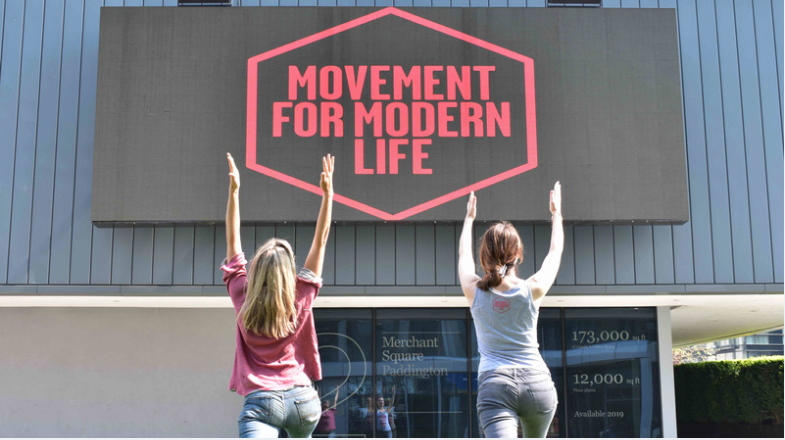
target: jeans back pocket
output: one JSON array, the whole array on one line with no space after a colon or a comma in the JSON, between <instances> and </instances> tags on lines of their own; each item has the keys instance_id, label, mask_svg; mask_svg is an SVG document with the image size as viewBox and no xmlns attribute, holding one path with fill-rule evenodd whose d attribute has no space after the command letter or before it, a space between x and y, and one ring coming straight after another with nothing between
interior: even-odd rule
<instances>
[{"instance_id":1,"label":"jeans back pocket","mask_svg":"<svg viewBox=\"0 0 785 440\"><path fill-rule=\"evenodd\" d=\"M528 386L528 391L533 401L535 410L541 414L545 414L554 411L558 404L558 398L554 383L551 381L544 381L538 383L532 384Z\"/></svg>"},{"instance_id":2,"label":"jeans back pocket","mask_svg":"<svg viewBox=\"0 0 785 440\"><path fill-rule=\"evenodd\" d=\"M271 405L271 398L261 397L263 398L254 398L246 400L239 419L240 422L247 421L257 421L270 424L272 412Z\"/></svg>"},{"instance_id":3,"label":"jeans back pocket","mask_svg":"<svg viewBox=\"0 0 785 440\"><path fill-rule=\"evenodd\" d=\"M301 426L304 426L317 423L321 416L321 403L315 391L312 397L295 400L295 405L299 414Z\"/></svg>"}]
</instances>

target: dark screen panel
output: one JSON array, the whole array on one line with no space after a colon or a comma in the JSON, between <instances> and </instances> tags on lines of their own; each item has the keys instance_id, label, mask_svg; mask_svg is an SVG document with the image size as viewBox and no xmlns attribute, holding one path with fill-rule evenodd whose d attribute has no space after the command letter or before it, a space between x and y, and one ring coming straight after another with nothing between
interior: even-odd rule
<instances>
[{"instance_id":1,"label":"dark screen panel","mask_svg":"<svg viewBox=\"0 0 785 440\"><path fill-rule=\"evenodd\" d=\"M555 10L487 9L265 8L261 10L233 8L141 9L107 8L102 11L93 192L93 222L210 222L223 220L227 185L225 151L232 152L242 169L242 219L250 221L313 220L318 209L318 176L321 156L330 152L337 157L335 220L461 220L468 191L477 191L480 219L549 220L548 193L556 179L563 183L565 219L593 221L612 220L684 221L689 219L675 16L672 10L616 10L559 8Z\"/></svg>"}]
</instances>

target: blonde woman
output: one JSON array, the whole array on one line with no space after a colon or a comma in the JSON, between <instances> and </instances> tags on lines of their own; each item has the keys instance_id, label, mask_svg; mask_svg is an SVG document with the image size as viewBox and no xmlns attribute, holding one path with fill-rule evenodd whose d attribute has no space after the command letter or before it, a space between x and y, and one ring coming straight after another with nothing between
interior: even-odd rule
<instances>
[{"instance_id":1,"label":"blonde woman","mask_svg":"<svg viewBox=\"0 0 785 440\"><path fill-rule=\"evenodd\" d=\"M332 182L334 158L329 155L323 159L320 185L323 195L311 249L299 274L295 273L295 258L290 243L280 239L270 239L257 250L249 267L242 251L240 239L239 195L240 181L239 172L231 155L227 153L230 182L226 216L227 257L221 268L224 272L223 278L236 311L236 350L234 366L230 382L230 390L245 396L245 403L238 422L240 438L254 437L277 438L282 427L292 437L310 437L321 415L321 407L318 395L311 382L321 380L322 376L317 340L312 313L312 305L320 287L325 248L329 233L333 194Z\"/></svg>"}]
</instances>

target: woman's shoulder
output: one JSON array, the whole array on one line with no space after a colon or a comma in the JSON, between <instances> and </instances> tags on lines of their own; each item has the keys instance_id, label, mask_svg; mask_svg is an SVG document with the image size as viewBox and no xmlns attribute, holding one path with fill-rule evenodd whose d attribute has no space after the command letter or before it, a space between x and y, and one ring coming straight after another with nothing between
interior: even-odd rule
<instances>
[{"instance_id":1,"label":"woman's shoulder","mask_svg":"<svg viewBox=\"0 0 785 440\"><path fill-rule=\"evenodd\" d=\"M301 280L307 283L312 284L320 287L323 281L322 277L317 277L315 273L309 269L303 267L297 275L298 280Z\"/></svg>"}]
</instances>

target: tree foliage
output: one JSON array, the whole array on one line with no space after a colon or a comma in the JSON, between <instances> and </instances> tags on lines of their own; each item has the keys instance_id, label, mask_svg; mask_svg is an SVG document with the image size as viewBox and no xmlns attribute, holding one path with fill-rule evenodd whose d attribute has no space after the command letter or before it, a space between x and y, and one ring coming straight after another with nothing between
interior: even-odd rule
<instances>
[{"instance_id":1,"label":"tree foliage","mask_svg":"<svg viewBox=\"0 0 785 440\"><path fill-rule=\"evenodd\" d=\"M711 360L712 356L716 353L716 350L712 348L704 346L690 346L692 347L674 348L673 351L673 364L676 365L687 363L703 362L706 361Z\"/></svg>"}]
</instances>

